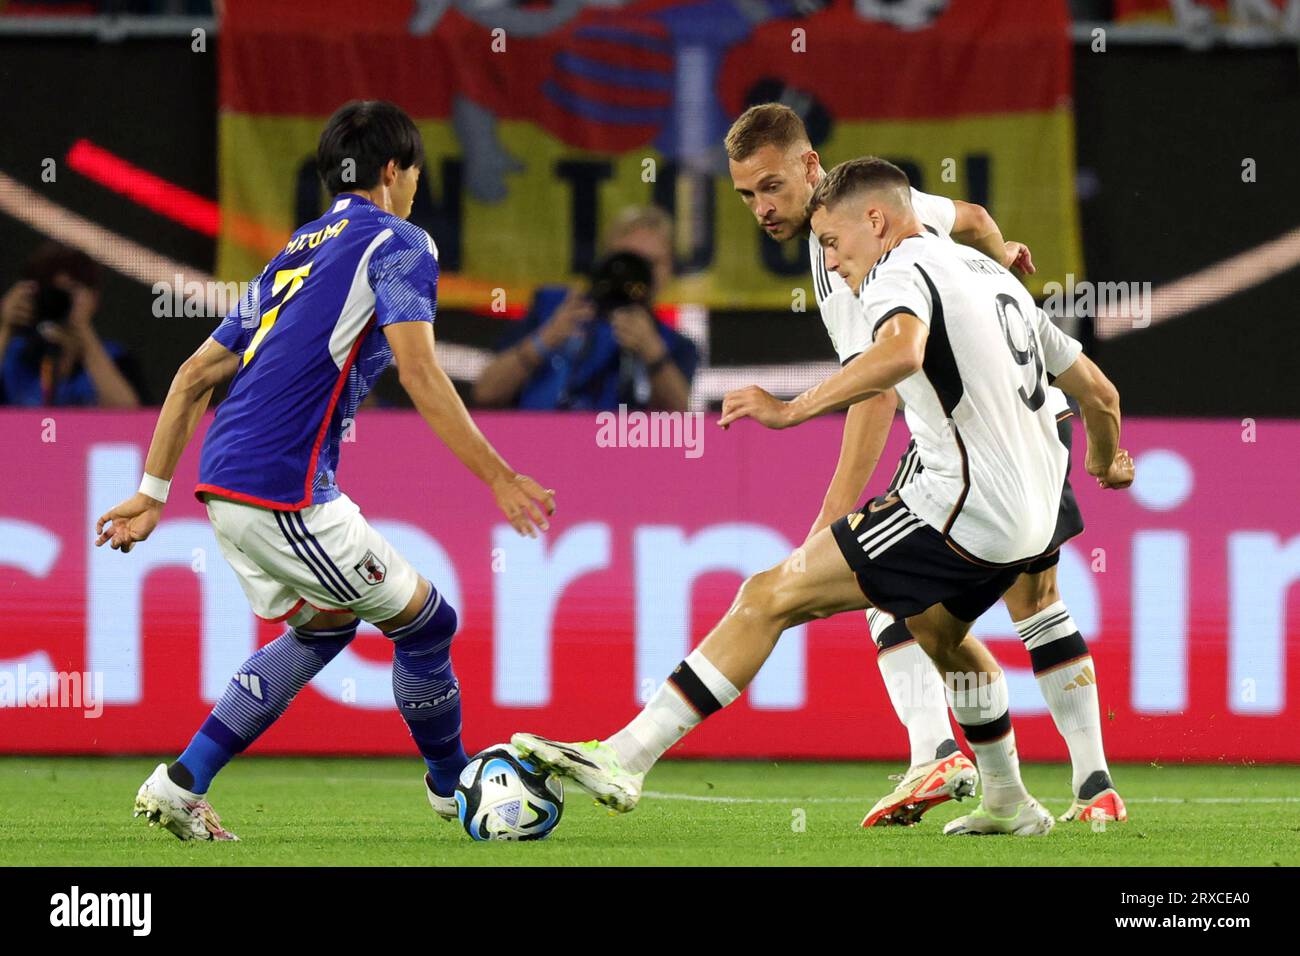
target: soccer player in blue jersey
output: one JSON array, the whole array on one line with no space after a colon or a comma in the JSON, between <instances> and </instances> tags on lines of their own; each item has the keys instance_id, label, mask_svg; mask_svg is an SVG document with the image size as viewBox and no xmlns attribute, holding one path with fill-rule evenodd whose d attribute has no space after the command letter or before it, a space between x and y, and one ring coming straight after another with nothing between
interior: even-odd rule
<instances>
[{"instance_id":1,"label":"soccer player in blue jersey","mask_svg":"<svg viewBox=\"0 0 1300 956\"><path fill-rule=\"evenodd\" d=\"M316 162L333 203L322 217L300 228L252 284L239 305L179 369L159 415L139 492L98 518L96 543L126 552L149 536L160 520L173 472L217 384L234 378L203 443L196 494L205 504L217 539L259 618L287 624L285 633L247 659L177 761L159 765L138 791L134 811L183 839L232 840L205 798L214 776L279 718L299 691L354 638L360 618L374 625L394 642L393 686L396 703L425 762L427 795L438 816L456 818L453 786L467 759L461 740L460 690L449 656L458 618L454 609L363 517L335 480L342 436L378 375L395 359L401 383L434 433L490 490L516 531L531 536L548 529L555 493L513 470L478 430L436 358L433 333L438 267L435 244L424 230L407 222L424 156L419 132L403 110L383 101L353 101L331 116L319 142Z\"/></svg>"}]
</instances>

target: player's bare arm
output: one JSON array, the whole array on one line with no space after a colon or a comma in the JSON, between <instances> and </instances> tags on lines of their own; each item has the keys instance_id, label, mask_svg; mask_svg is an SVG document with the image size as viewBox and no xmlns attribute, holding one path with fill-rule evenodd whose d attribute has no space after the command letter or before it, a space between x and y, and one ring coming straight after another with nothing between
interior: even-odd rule
<instances>
[{"instance_id":1,"label":"player's bare arm","mask_svg":"<svg viewBox=\"0 0 1300 956\"><path fill-rule=\"evenodd\" d=\"M807 536L811 537L856 506L878 463L889 434L897 407L897 393L890 390L849 407L845 418L839 458L819 513Z\"/></svg>"},{"instance_id":2,"label":"player's bare arm","mask_svg":"<svg viewBox=\"0 0 1300 956\"><path fill-rule=\"evenodd\" d=\"M953 200L956 212L950 236L955 241L979 250L1007 268L1028 275L1036 271L1029 248L1022 243L1006 241L996 221L982 205L957 200Z\"/></svg>"},{"instance_id":3,"label":"player's bare arm","mask_svg":"<svg viewBox=\"0 0 1300 956\"><path fill-rule=\"evenodd\" d=\"M792 427L817 416L842 409L889 390L921 368L929 330L920 319L908 312L899 312L887 320L879 329L874 343L834 375L789 401L781 401L755 385L728 393L724 398L720 425L725 428L740 418L752 418L769 428L778 429Z\"/></svg>"},{"instance_id":4,"label":"player's bare arm","mask_svg":"<svg viewBox=\"0 0 1300 956\"><path fill-rule=\"evenodd\" d=\"M239 357L210 337L178 368L159 414L145 464L145 474L165 484L170 482L182 454L191 439L215 386L233 377L239 366ZM158 524L165 501L140 491L100 516L96 524L96 547L108 542L113 549L128 552L136 542L145 540Z\"/></svg>"},{"instance_id":5,"label":"player's bare arm","mask_svg":"<svg viewBox=\"0 0 1300 956\"><path fill-rule=\"evenodd\" d=\"M465 466L491 489L497 505L518 533L532 537L549 528L547 516L555 514L555 494L528 477L515 473L478 429L451 381L437 361L432 325L424 322L400 322L383 327L397 364L400 382L421 415L439 438Z\"/></svg>"},{"instance_id":6,"label":"player's bare arm","mask_svg":"<svg viewBox=\"0 0 1300 956\"><path fill-rule=\"evenodd\" d=\"M1081 353L1074 363L1056 379L1054 384L1079 403L1086 430L1088 445L1085 467L1088 473L1096 478L1101 488L1120 489L1128 487L1134 479L1134 464L1128 452L1118 447L1121 417L1118 391L1096 364Z\"/></svg>"}]
</instances>

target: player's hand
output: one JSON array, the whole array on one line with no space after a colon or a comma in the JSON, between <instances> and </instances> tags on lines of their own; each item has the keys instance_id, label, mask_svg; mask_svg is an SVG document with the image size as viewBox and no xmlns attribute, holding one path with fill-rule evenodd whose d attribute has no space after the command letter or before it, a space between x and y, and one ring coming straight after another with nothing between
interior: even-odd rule
<instances>
[{"instance_id":1,"label":"player's hand","mask_svg":"<svg viewBox=\"0 0 1300 956\"><path fill-rule=\"evenodd\" d=\"M1019 273L1023 275L1031 275L1035 273L1036 269L1032 261L1030 249L1022 243L1010 241L1005 243L1005 252L1003 264L1005 268Z\"/></svg>"},{"instance_id":2,"label":"player's hand","mask_svg":"<svg viewBox=\"0 0 1300 956\"><path fill-rule=\"evenodd\" d=\"M768 428L781 429L788 427L792 424L788 415L789 404L776 398L759 386L750 386L726 393L723 400L722 415L718 424L725 429L740 418L751 418Z\"/></svg>"},{"instance_id":3,"label":"player's hand","mask_svg":"<svg viewBox=\"0 0 1300 956\"><path fill-rule=\"evenodd\" d=\"M536 481L525 475L516 474L494 481L491 486L497 505L518 533L536 539L538 531L546 531L550 528L546 517L555 514L555 490L543 489Z\"/></svg>"},{"instance_id":4,"label":"player's hand","mask_svg":"<svg viewBox=\"0 0 1300 956\"><path fill-rule=\"evenodd\" d=\"M1129 487L1133 482L1135 475L1135 465L1129 453L1123 449L1118 449L1112 461L1105 469L1089 470L1096 478L1099 486L1104 489L1117 490Z\"/></svg>"},{"instance_id":5,"label":"player's hand","mask_svg":"<svg viewBox=\"0 0 1300 956\"><path fill-rule=\"evenodd\" d=\"M146 540L158 524L163 508L163 503L138 491L136 494L111 509L99 518L96 524L96 548L109 541L111 549L129 552L135 543Z\"/></svg>"}]
</instances>

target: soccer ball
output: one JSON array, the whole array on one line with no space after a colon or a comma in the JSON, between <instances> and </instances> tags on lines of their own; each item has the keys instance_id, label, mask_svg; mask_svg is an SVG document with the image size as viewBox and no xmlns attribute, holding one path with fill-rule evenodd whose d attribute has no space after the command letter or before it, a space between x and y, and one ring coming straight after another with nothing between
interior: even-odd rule
<instances>
[{"instance_id":1,"label":"soccer ball","mask_svg":"<svg viewBox=\"0 0 1300 956\"><path fill-rule=\"evenodd\" d=\"M510 744L499 744L488 748L473 757L461 773L454 793L459 819L469 836L475 840L537 840L547 837L559 822L563 807L563 788L559 778L541 771Z\"/></svg>"}]
</instances>

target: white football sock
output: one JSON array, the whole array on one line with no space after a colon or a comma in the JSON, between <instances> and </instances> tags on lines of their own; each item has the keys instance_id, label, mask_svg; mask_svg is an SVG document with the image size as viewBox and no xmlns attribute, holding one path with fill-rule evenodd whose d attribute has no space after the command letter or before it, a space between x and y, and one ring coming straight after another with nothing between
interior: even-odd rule
<instances>
[{"instance_id":1,"label":"white football sock","mask_svg":"<svg viewBox=\"0 0 1300 956\"><path fill-rule=\"evenodd\" d=\"M690 654L669 679L660 685L644 708L629 724L605 741L613 747L624 769L634 773L647 772L666 751L710 714L730 704L740 696L740 691L697 649ZM693 704L688 698L688 693L700 696ZM698 682L690 681L692 675Z\"/></svg>"},{"instance_id":2,"label":"white football sock","mask_svg":"<svg viewBox=\"0 0 1300 956\"><path fill-rule=\"evenodd\" d=\"M885 647L878 652L877 661L889 698L899 720L908 733L911 766L915 767L935 760L939 747L954 737L950 722L942 679L928 655L909 635L907 642ZM879 645L887 630L896 623L892 615L872 608L866 614L873 638Z\"/></svg>"},{"instance_id":3,"label":"white football sock","mask_svg":"<svg viewBox=\"0 0 1300 956\"><path fill-rule=\"evenodd\" d=\"M953 685L951 677L944 683L955 719L963 728L975 756L982 783L982 799L985 809L997 816L1008 816L1029 796L1021 779L1014 735L1009 720L1009 703L1007 682L1001 672L990 681L981 679L972 687L965 686L965 681ZM996 739L977 743L971 739L972 731L992 723L1006 724L1006 732Z\"/></svg>"},{"instance_id":4,"label":"white football sock","mask_svg":"<svg viewBox=\"0 0 1300 956\"><path fill-rule=\"evenodd\" d=\"M1058 730L1067 744L1072 764L1072 790L1077 795L1084 782L1097 771L1109 774L1102 739L1097 681L1091 657L1063 602L1058 602L1015 625L1030 654L1039 686Z\"/></svg>"}]
</instances>

